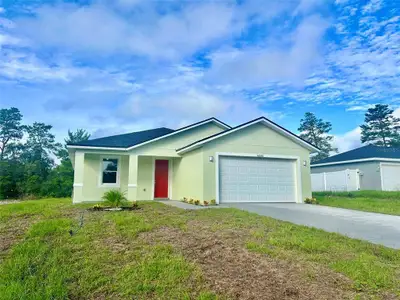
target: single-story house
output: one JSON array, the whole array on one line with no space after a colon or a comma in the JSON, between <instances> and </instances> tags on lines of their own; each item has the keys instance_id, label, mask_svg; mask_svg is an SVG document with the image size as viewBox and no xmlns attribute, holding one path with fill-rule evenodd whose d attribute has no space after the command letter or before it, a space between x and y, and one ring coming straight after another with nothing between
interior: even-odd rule
<instances>
[{"instance_id":1,"label":"single-story house","mask_svg":"<svg viewBox=\"0 0 400 300\"><path fill-rule=\"evenodd\" d=\"M115 188L125 191L129 201L142 200L167 199L179 200L185 197L203 201L216 200L217 203L231 202L302 202L307 197L311 197L311 190L309 156L319 149L296 135L264 117L261 117L235 127L230 126L215 118L211 118L176 130L161 128L89 140L67 146L74 169L73 202L99 201L105 191Z\"/></svg>"},{"instance_id":2,"label":"single-story house","mask_svg":"<svg viewBox=\"0 0 400 300\"><path fill-rule=\"evenodd\" d=\"M359 190L377 190L396 191L400 190L400 148L386 147L380 147L372 145L367 145L362 147L338 154L319 161L311 165L311 170L312 174L327 173L349 170L358 170L359 176Z\"/></svg>"}]
</instances>

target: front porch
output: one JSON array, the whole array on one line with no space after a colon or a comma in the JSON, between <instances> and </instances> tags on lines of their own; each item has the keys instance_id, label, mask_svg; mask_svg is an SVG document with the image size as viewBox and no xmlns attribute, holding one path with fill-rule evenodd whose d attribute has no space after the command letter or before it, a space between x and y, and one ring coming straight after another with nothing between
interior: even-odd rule
<instances>
[{"instance_id":1,"label":"front porch","mask_svg":"<svg viewBox=\"0 0 400 300\"><path fill-rule=\"evenodd\" d=\"M118 189L125 193L129 201L163 199L173 199L173 175L174 165L179 164L180 157L153 156L130 154L112 154L75 152L74 170L73 203L86 202L98 202L106 191L112 189Z\"/></svg>"}]
</instances>

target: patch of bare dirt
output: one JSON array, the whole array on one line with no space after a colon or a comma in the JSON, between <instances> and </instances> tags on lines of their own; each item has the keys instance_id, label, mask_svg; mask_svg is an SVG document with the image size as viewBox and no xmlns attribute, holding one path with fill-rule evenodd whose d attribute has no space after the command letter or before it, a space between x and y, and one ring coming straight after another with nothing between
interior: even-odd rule
<instances>
[{"instance_id":1,"label":"patch of bare dirt","mask_svg":"<svg viewBox=\"0 0 400 300\"><path fill-rule=\"evenodd\" d=\"M7 251L15 244L22 239L25 233L28 229L34 222L32 218L26 217L21 218L16 218L11 221L7 221L6 223L0 225L0 262L1 262Z\"/></svg>"},{"instance_id":2,"label":"patch of bare dirt","mask_svg":"<svg viewBox=\"0 0 400 300\"><path fill-rule=\"evenodd\" d=\"M20 215L20 216L12 218L1 224L0 225L0 262L1 262L10 248L16 244L22 239L29 228L34 224L43 219L40 215ZM61 212L61 216L71 218L78 217L82 210L76 209L69 209Z\"/></svg>"},{"instance_id":3,"label":"patch of bare dirt","mask_svg":"<svg viewBox=\"0 0 400 300\"><path fill-rule=\"evenodd\" d=\"M158 230L140 235L144 240L150 243L165 242L171 244L177 249L188 259L199 265L211 289L217 293L235 299L349 299L354 298L355 294L351 289L351 281L346 277L330 270L313 264L308 264L293 263L269 257L268 256L247 251L243 246L243 233L238 230L227 230L214 233L201 227L185 232L175 228L163 227ZM309 279L306 274L317 274Z\"/></svg>"}]
</instances>

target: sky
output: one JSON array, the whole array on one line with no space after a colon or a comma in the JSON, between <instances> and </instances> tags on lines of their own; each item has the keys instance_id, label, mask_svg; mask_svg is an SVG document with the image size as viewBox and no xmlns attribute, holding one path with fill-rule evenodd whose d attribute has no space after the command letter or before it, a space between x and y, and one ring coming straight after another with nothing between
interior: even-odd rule
<instances>
[{"instance_id":1,"label":"sky","mask_svg":"<svg viewBox=\"0 0 400 300\"><path fill-rule=\"evenodd\" d=\"M18 107L24 116L24 123L42 122L52 125L58 140L62 141L69 129L84 128L96 137L161 127L177 128L213 116L231 125L236 125L261 116L266 116L286 128L296 132L304 113L309 111L332 123L335 146L344 151L360 146L360 125L368 108L377 103L389 104L400 118L400 0L152 0L0 0L0 108Z\"/></svg>"}]
</instances>

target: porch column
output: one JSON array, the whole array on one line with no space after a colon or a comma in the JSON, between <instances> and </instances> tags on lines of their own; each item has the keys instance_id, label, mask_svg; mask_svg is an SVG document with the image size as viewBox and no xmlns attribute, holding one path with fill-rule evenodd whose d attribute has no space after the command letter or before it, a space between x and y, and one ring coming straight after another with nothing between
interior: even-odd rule
<instances>
[{"instance_id":1,"label":"porch column","mask_svg":"<svg viewBox=\"0 0 400 300\"><path fill-rule=\"evenodd\" d=\"M78 203L84 201L83 194L84 169L84 160L85 154L86 153L77 151L76 153L75 151L74 169L74 173L73 194L73 203Z\"/></svg>"},{"instance_id":2,"label":"porch column","mask_svg":"<svg viewBox=\"0 0 400 300\"><path fill-rule=\"evenodd\" d=\"M128 183L128 192L127 197L129 201L136 201L137 199L137 187L138 167L138 156L130 153L129 158L129 162Z\"/></svg>"}]
</instances>

